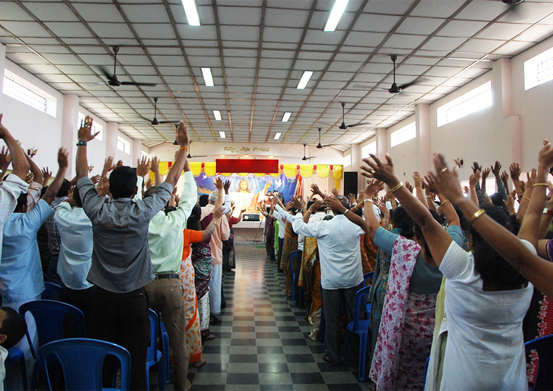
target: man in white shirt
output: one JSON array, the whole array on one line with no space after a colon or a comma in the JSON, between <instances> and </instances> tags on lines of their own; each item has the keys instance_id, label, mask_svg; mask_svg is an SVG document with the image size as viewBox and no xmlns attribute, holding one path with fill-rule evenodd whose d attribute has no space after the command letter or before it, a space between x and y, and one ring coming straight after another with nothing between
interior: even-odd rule
<instances>
[{"instance_id":1,"label":"man in white shirt","mask_svg":"<svg viewBox=\"0 0 553 391\"><path fill-rule=\"evenodd\" d=\"M333 210L335 216L332 220L306 224L300 214L293 217L278 205L276 210L292 223L293 230L297 233L317 239L319 252L321 271L321 283L323 290L323 308L325 323L325 332L328 354L323 356L323 360L336 365L341 363L341 354L339 347L340 309L343 301L348 321L353 321L355 293L362 287L363 278L360 248L360 238L364 231L359 227L351 222L337 210ZM345 208L349 208L349 200L342 195L337 197ZM318 206L314 203L310 210L312 214Z\"/></svg>"}]
</instances>

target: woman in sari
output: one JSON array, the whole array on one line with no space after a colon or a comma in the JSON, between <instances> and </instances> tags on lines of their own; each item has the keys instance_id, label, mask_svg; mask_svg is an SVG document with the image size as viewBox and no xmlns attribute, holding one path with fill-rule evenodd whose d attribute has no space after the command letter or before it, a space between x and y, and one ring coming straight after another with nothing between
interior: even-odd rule
<instances>
[{"instance_id":1,"label":"woman in sari","mask_svg":"<svg viewBox=\"0 0 553 391\"><path fill-rule=\"evenodd\" d=\"M351 212L346 214L347 218L364 227L365 231L380 249L391 255L390 259L388 279L381 316L381 320L371 365L370 377L376 384L376 390L422 390L424 386L424 370L426 360L430 353L434 328L436 300L443 276L433 259L420 227L415 224L413 239L408 239L403 236L390 232L381 227L374 213L371 200L382 187L382 182L372 182L365 190L365 221ZM457 214L450 204L443 207L449 223L448 233L457 243L462 243L463 239ZM437 213L431 211L433 218L440 223L441 219ZM391 188L392 192L398 189Z\"/></svg>"},{"instance_id":2,"label":"woman in sari","mask_svg":"<svg viewBox=\"0 0 553 391\"><path fill-rule=\"evenodd\" d=\"M285 276L285 294L287 297L291 297L292 287L293 282L290 268L290 264L289 259L290 253L298 249L298 235L293 231L291 222L285 222L284 228L284 236L283 245L280 263L280 269L284 272ZM289 211L293 208L291 203L287 203L286 208L283 206L286 211ZM276 197L272 199L279 201ZM279 229L283 229L280 226Z\"/></svg>"}]
</instances>

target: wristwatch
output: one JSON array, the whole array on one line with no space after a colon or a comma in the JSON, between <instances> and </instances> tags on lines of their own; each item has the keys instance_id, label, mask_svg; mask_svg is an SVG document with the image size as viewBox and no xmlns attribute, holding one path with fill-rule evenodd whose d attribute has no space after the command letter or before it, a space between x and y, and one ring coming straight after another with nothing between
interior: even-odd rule
<instances>
[{"instance_id":1,"label":"wristwatch","mask_svg":"<svg viewBox=\"0 0 553 391\"><path fill-rule=\"evenodd\" d=\"M83 140L79 140L76 145L79 146L87 146L87 142Z\"/></svg>"}]
</instances>

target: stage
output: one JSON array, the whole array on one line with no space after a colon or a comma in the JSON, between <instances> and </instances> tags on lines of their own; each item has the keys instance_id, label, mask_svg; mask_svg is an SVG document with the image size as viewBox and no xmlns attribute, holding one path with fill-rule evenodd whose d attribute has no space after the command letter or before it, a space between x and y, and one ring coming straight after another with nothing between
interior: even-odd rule
<instances>
[{"instance_id":1,"label":"stage","mask_svg":"<svg viewBox=\"0 0 553 391\"><path fill-rule=\"evenodd\" d=\"M264 219L260 221L242 221L234 225L233 224L234 238L235 242L263 242L264 229L265 225L265 221Z\"/></svg>"}]
</instances>

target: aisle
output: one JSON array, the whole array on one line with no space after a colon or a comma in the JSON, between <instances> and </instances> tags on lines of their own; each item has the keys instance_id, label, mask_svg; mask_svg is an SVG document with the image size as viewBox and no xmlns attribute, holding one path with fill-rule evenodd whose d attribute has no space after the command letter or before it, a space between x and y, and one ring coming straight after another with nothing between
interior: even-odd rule
<instances>
[{"instance_id":1,"label":"aisle","mask_svg":"<svg viewBox=\"0 0 553 391\"><path fill-rule=\"evenodd\" d=\"M228 306L221 314L221 323L210 329L217 338L206 343L203 357L209 362L200 369L191 368L189 377L197 391L204 390L230 391L269 390L285 391L291 390L367 390L367 383L357 383L356 362L350 362L353 368L335 367L322 361L323 344L305 338L310 328L309 323L305 320L306 310L290 306L290 301L285 298L283 293L284 279L283 274L278 272L275 264L265 260L265 249L239 243L236 247L237 253L237 266L234 273L226 273L224 283L224 290Z\"/></svg>"}]
</instances>

